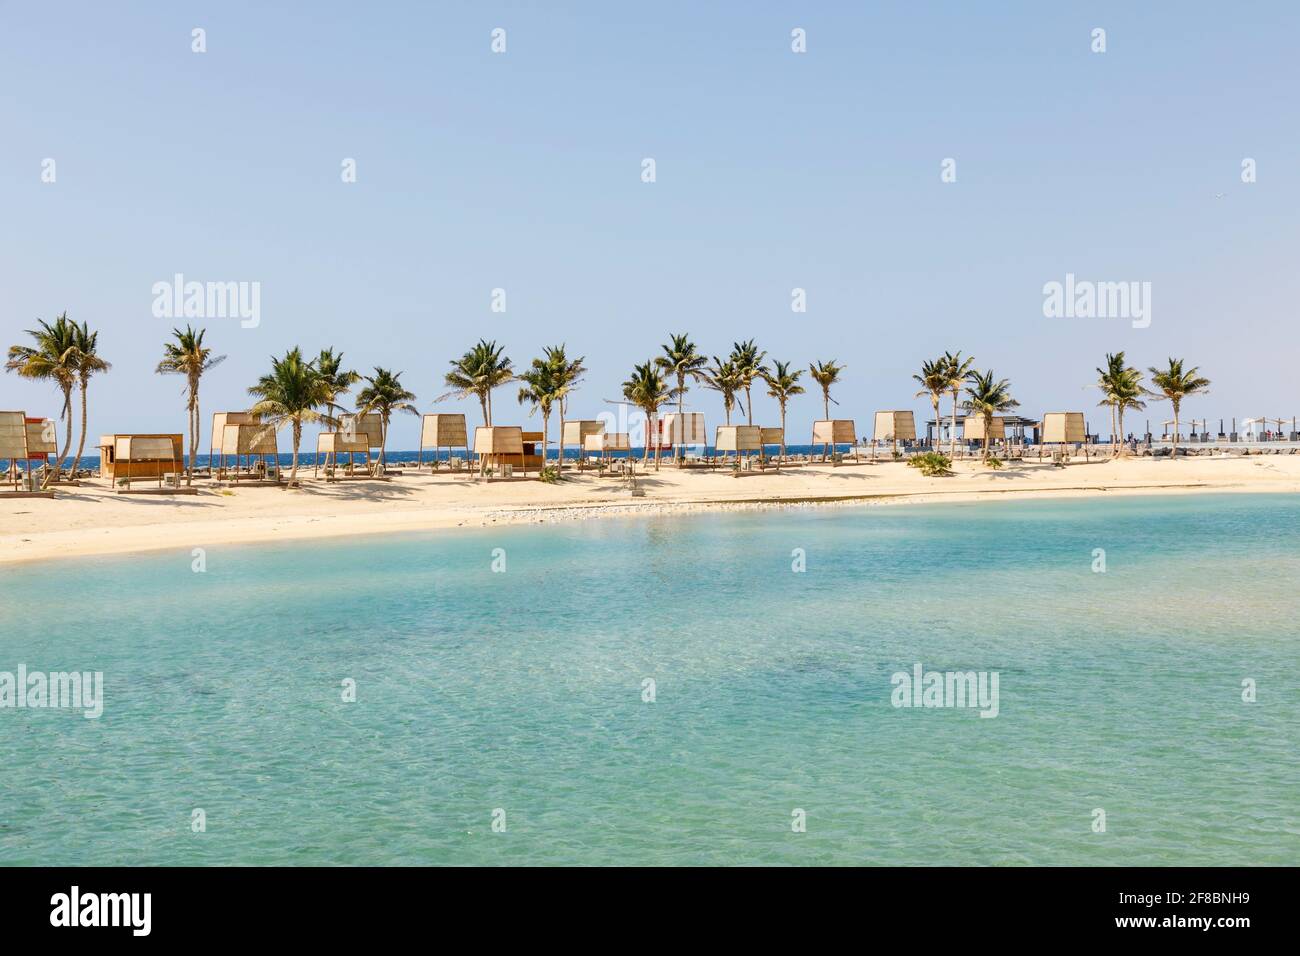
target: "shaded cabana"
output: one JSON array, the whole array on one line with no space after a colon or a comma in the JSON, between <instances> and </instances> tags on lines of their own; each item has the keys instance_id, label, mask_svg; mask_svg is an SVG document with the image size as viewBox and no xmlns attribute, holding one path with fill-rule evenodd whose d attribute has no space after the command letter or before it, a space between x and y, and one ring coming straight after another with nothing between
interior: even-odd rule
<instances>
[{"instance_id":1,"label":"shaded cabana","mask_svg":"<svg viewBox=\"0 0 1300 956\"><path fill-rule=\"evenodd\" d=\"M658 418L658 444L660 449L669 448L675 450L679 446L707 446L708 440L704 415L698 412L668 412Z\"/></svg>"},{"instance_id":2,"label":"shaded cabana","mask_svg":"<svg viewBox=\"0 0 1300 956\"><path fill-rule=\"evenodd\" d=\"M101 436L99 440L100 462L100 477L115 481L145 478L160 478L163 474L175 471L177 463L184 460L183 435L178 434L117 434Z\"/></svg>"},{"instance_id":3,"label":"shaded cabana","mask_svg":"<svg viewBox=\"0 0 1300 956\"><path fill-rule=\"evenodd\" d=\"M983 441L985 437L985 422L982 416L967 416L963 423L963 439L967 441ZM1002 417L995 416L990 419L987 438L991 441L1006 439L1006 423Z\"/></svg>"},{"instance_id":4,"label":"shaded cabana","mask_svg":"<svg viewBox=\"0 0 1300 956\"><path fill-rule=\"evenodd\" d=\"M569 420L564 423L562 431L562 446L567 447L571 446L577 448L579 469L583 468L587 447L587 438L604 434L605 427L603 422L596 420ZM562 467L563 461L557 457L558 464Z\"/></svg>"},{"instance_id":5,"label":"shaded cabana","mask_svg":"<svg viewBox=\"0 0 1300 956\"><path fill-rule=\"evenodd\" d=\"M339 416L339 431L359 442L364 434L368 444L368 449L379 449L383 443L384 433L382 415L376 411L362 415L354 413L346 413Z\"/></svg>"},{"instance_id":6,"label":"shaded cabana","mask_svg":"<svg viewBox=\"0 0 1300 956\"><path fill-rule=\"evenodd\" d=\"M812 441L812 446L823 445L823 461L825 461L827 449L834 455L837 445L852 445L855 461L858 460L858 445L854 420L821 420L813 422Z\"/></svg>"},{"instance_id":7,"label":"shaded cabana","mask_svg":"<svg viewBox=\"0 0 1300 956\"><path fill-rule=\"evenodd\" d=\"M880 442L892 442L895 454L899 441L914 441L916 437L915 422L913 412L909 410L888 410L875 413L873 436L873 446Z\"/></svg>"},{"instance_id":8,"label":"shaded cabana","mask_svg":"<svg viewBox=\"0 0 1300 956\"><path fill-rule=\"evenodd\" d=\"M781 450L784 445L784 429L781 427L760 427L760 445L765 456L766 454L766 448L770 446L776 446L777 452L778 464Z\"/></svg>"},{"instance_id":9,"label":"shaded cabana","mask_svg":"<svg viewBox=\"0 0 1300 956\"><path fill-rule=\"evenodd\" d=\"M373 412L362 415L355 413L344 413L339 416L338 432L343 435L345 442L351 445L366 444L364 463L367 473L377 477L377 467L378 453L382 447L384 439L384 428L381 413ZM372 460L371 451L376 453Z\"/></svg>"},{"instance_id":10,"label":"shaded cabana","mask_svg":"<svg viewBox=\"0 0 1300 956\"><path fill-rule=\"evenodd\" d=\"M218 458L226 425L231 424L257 424L262 422L262 416L258 413L246 411L228 411L226 412L215 412L212 417L212 428L210 439L209 470L213 469Z\"/></svg>"},{"instance_id":11,"label":"shaded cabana","mask_svg":"<svg viewBox=\"0 0 1300 956\"><path fill-rule=\"evenodd\" d=\"M983 443L986 437L985 421L982 415L967 415L962 423L963 437L963 443ZM988 443L990 450L997 441L1005 442L1007 436L1005 419L998 416L993 416L988 423L987 435Z\"/></svg>"},{"instance_id":12,"label":"shaded cabana","mask_svg":"<svg viewBox=\"0 0 1300 956\"><path fill-rule=\"evenodd\" d=\"M183 434L153 434L149 435L115 435L101 437L101 475L110 478L119 486L117 494L197 494L197 488L180 486L180 477L183 473ZM131 489L131 482L150 478L156 479L157 487L145 489ZM164 487L163 478L169 474L173 476L174 487Z\"/></svg>"},{"instance_id":13,"label":"shaded cabana","mask_svg":"<svg viewBox=\"0 0 1300 956\"><path fill-rule=\"evenodd\" d=\"M717 427L714 445L718 458L725 461L725 455L729 452L734 454L737 467L739 467L742 455L752 456L755 452L761 456L763 448L762 430L759 426L745 425L725 425Z\"/></svg>"},{"instance_id":14,"label":"shaded cabana","mask_svg":"<svg viewBox=\"0 0 1300 956\"><path fill-rule=\"evenodd\" d=\"M451 414L424 414L422 419L420 448L417 459L417 472L423 465L423 451L427 448L433 448L435 452L431 465L435 471L438 466L438 457L442 448L447 448L449 465L451 461L451 449L456 448L465 448L467 461L469 456L469 449L466 416L460 413Z\"/></svg>"},{"instance_id":15,"label":"shaded cabana","mask_svg":"<svg viewBox=\"0 0 1300 956\"><path fill-rule=\"evenodd\" d=\"M223 428L221 439L219 471L223 477L229 477L237 483L241 480L254 480L260 483L279 485L279 458L276 428L273 424L257 423L228 423ZM230 456L234 458L234 469L227 473L227 460ZM254 460L259 460L260 467L255 467ZM243 466L245 459L248 465L246 470Z\"/></svg>"},{"instance_id":16,"label":"shaded cabana","mask_svg":"<svg viewBox=\"0 0 1300 956\"><path fill-rule=\"evenodd\" d=\"M31 474L31 452L28 441L29 435L27 417L23 411L0 411L0 459L8 460L11 490L0 493L7 497L34 498L54 498L53 490L41 491L23 487L20 471L20 463L27 463L28 473Z\"/></svg>"},{"instance_id":17,"label":"shaded cabana","mask_svg":"<svg viewBox=\"0 0 1300 956\"><path fill-rule=\"evenodd\" d=\"M354 434L350 437L341 432L323 432L318 434L313 478L318 476L320 467L324 466L328 480L339 480L338 469L339 456L347 454L348 458L347 469L348 477L353 477L355 454L363 455L368 464L369 441L366 436Z\"/></svg>"},{"instance_id":18,"label":"shaded cabana","mask_svg":"<svg viewBox=\"0 0 1300 956\"><path fill-rule=\"evenodd\" d=\"M489 466L502 473L502 477L512 477L506 473L506 467L512 468L517 464L526 473L529 456L525 452L524 434L520 426L479 426L475 429L473 452L478 457L480 474L485 474Z\"/></svg>"},{"instance_id":19,"label":"shaded cabana","mask_svg":"<svg viewBox=\"0 0 1300 956\"><path fill-rule=\"evenodd\" d=\"M1051 444L1064 445L1085 444L1085 454L1087 454L1086 443L1086 430L1083 412L1052 412L1044 414L1041 429L1040 458L1041 456L1041 446Z\"/></svg>"},{"instance_id":20,"label":"shaded cabana","mask_svg":"<svg viewBox=\"0 0 1300 956\"><path fill-rule=\"evenodd\" d=\"M602 471L609 462L610 456L616 452L623 452L627 460L631 463L631 442L629 433L604 433L590 434L584 438L583 451L586 455L597 454L601 456L600 466Z\"/></svg>"},{"instance_id":21,"label":"shaded cabana","mask_svg":"<svg viewBox=\"0 0 1300 956\"><path fill-rule=\"evenodd\" d=\"M25 417L27 436L27 466L30 471L38 461L46 470L54 469L57 464L57 431L54 419ZM74 475L71 484L77 484Z\"/></svg>"}]
</instances>

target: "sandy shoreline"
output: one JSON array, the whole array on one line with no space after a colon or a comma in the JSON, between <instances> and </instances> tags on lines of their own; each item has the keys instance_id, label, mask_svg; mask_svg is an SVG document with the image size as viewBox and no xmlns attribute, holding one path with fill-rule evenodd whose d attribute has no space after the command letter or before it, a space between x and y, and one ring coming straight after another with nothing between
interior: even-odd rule
<instances>
[{"instance_id":1,"label":"sandy shoreline","mask_svg":"<svg viewBox=\"0 0 1300 956\"><path fill-rule=\"evenodd\" d=\"M194 497L119 496L103 480L64 490L53 500L0 498L0 564L273 541L318 539L510 524L538 524L606 517L791 507L997 500L1027 498L1225 492L1300 492L1300 456L1252 456L1246 457L1076 462L1063 469L1032 461L993 471L962 461L951 478L925 478L916 470L894 461L843 467L806 466L734 478L727 471L679 470L670 464L641 478L646 496L632 499L621 480L574 472L560 485L525 482L473 483L447 473L407 473L388 482L308 483L297 492L270 487L217 488L204 481Z\"/></svg>"}]
</instances>

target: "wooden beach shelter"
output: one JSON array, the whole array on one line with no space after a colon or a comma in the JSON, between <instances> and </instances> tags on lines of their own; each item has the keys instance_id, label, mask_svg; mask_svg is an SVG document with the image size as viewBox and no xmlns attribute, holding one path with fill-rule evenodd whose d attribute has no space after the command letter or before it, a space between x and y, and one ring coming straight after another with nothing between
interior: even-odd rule
<instances>
[{"instance_id":1,"label":"wooden beach shelter","mask_svg":"<svg viewBox=\"0 0 1300 956\"><path fill-rule=\"evenodd\" d=\"M1041 440L1043 444L1064 443L1081 443L1085 441L1085 429L1083 412L1053 412L1044 414Z\"/></svg>"},{"instance_id":2,"label":"wooden beach shelter","mask_svg":"<svg viewBox=\"0 0 1300 956\"><path fill-rule=\"evenodd\" d=\"M825 462L827 449L833 454L837 445L851 445L853 449L854 459L858 461L858 445L854 420L821 420L813 422L812 441L812 446L823 445L823 460Z\"/></svg>"},{"instance_id":3,"label":"wooden beach shelter","mask_svg":"<svg viewBox=\"0 0 1300 956\"><path fill-rule=\"evenodd\" d=\"M708 442L704 413L694 412L669 412L661 415L658 420L659 435L658 440L660 449L673 448L675 456L677 447L683 448L683 455L678 458L679 465L684 457L684 446L706 446Z\"/></svg>"},{"instance_id":4,"label":"wooden beach shelter","mask_svg":"<svg viewBox=\"0 0 1300 956\"><path fill-rule=\"evenodd\" d=\"M341 480L337 473L340 455L348 455L348 477L352 476L355 454L362 454L368 461L369 441L367 435L353 435L349 438L342 432L323 432L318 434L313 478L318 475L320 467L324 464L327 480Z\"/></svg>"},{"instance_id":5,"label":"wooden beach shelter","mask_svg":"<svg viewBox=\"0 0 1300 956\"><path fill-rule=\"evenodd\" d=\"M212 429L210 439L209 470L215 469L219 454L226 424L256 424L262 422L261 414L245 411L214 412L212 420Z\"/></svg>"},{"instance_id":6,"label":"wooden beach shelter","mask_svg":"<svg viewBox=\"0 0 1300 956\"><path fill-rule=\"evenodd\" d=\"M112 479L119 486L117 494L173 494L190 495L197 494L197 488L180 486L180 478L184 471L183 434L119 434L101 437L101 474ZM145 489L133 489L130 482L149 478L157 479L157 487ZM164 476L173 475L173 487L164 487Z\"/></svg>"},{"instance_id":7,"label":"wooden beach shelter","mask_svg":"<svg viewBox=\"0 0 1300 956\"><path fill-rule=\"evenodd\" d=\"M727 452L734 453L736 465L739 467L742 455L763 454L762 427L747 425L717 426L714 445L718 457L724 459Z\"/></svg>"},{"instance_id":8,"label":"wooden beach shelter","mask_svg":"<svg viewBox=\"0 0 1300 956\"><path fill-rule=\"evenodd\" d=\"M435 453L430 467L436 470L438 466L438 456L442 448L447 448L449 464L451 460L451 450L456 447L465 449L467 461L469 457L469 450L466 418L464 414L426 414L422 416L421 439L417 462L417 471L423 466L423 451L427 448L433 448Z\"/></svg>"},{"instance_id":9,"label":"wooden beach shelter","mask_svg":"<svg viewBox=\"0 0 1300 956\"><path fill-rule=\"evenodd\" d=\"M603 422L596 420L566 420L562 432L562 444L566 447L574 447L578 450L579 468L584 466L587 449L587 441L588 437L603 435L605 427Z\"/></svg>"},{"instance_id":10,"label":"wooden beach shelter","mask_svg":"<svg viewBox=\"0 0 1300 956\"><path fill-rule=\"evenodd\" d=\"M763 456L766 457L766 449L774 445L777 449L775 457L779 468L780 457L784 444L784 429L780 427L760 427L760 444Z\"/></svg>"},{"instance_id":11,"label":"wooden beach shelter","mask_svg":"<svg viewBox=\"0 0 1300 956\"><path fill-rule=\"evenodd\" d=\"M874 424L873 443L891 441L896 454L899 441L914 441L916 437L915 422L913 412L909 410L891 410L889 411L878 411L875 415Z\"/></svg>"},{"instance_id":12,"label":"wooden beach shelter","mask_svg":"<svg viewBox=\"0 0 1300 956\"><path fill-rule=\"evenodd\" d=\"M521 426L478 426L475 431L473 449L473 453L478 456L480 474L485 474L488 468L492 467L495 471L502 471L504 465L519 466L525 475L530 456L525 456L524 435Z\"/></svg>"},{"instance_id":13,"label":"wooden beach shelter","mask_svg":"<svg viewBox=\"0 0 1300 956\"><path fill-rule=\"evenodd\" d=\"M382 446L384 438L382 415L376 411L362 415L350 413L340 415L340 430L349 441L361 442L364 438L368 446L366 464L369 470L371 450L377 452Z\"/></svg>"},{"instance_id":14,"label":"wooden beach shelter","mask_svg":"<svg viewBox=\"0 0 1300 956\"><path fill-rule=\"evenodd\" d=\"M620 433L613 433L603 432L595 434L590 434L585 437L583 447L584 455L599 454L601 458L600 465L602 473L609 462L610 456L617 452L624 452L628 463L632 463L630 434L626 432Z\"/></svg>"},{"instance_id":15,"label":"wooden beach shelter","mask_svg":"<svg viewBox=\"0 0 1300 956\"><path fill-rule=\"evenodd\" d=\"M972 416L965 417L963 424L963 441L974 441L981 442L986 438L983 416ZM987 436L990 443L997 441L1005 441L1007 437L1006 430L1006 421L1003 417L994 416L991 421Z\"/></svg>"},{"instance_id":16,"label":"wooden beach shelter","mask_svg":"<svg viewBox=\"0 0 1300 956\"><path fill-rule=\"evenodd\" d=\"M222 431L220 470L225 475L227 457L234 456L234 469L229 475L237 483L242 479L252 479L260 483L279 485L278 445L275 427L271 424L257 423L227 423ZM260 460L260 468L255 468L254 459ZM247 469L242 468L244 459L248 464Z\"/></svg>"},{"instance_id":17,"label":"wooden beach shelter","mask_svg":"<svg viewBox=\"0 0 1300 956\"><path fill-rule=\"evenodd\" d=\"M23 488L20 477L20 462L26 463L30 475L30 459L31 453L28 442L28 425L25 413L21 411L0 411L0 459L8 460L11 490L0 493L6 496L25 498L54 498L53 490L41 491Z\"/></svg>"},{"instance_id":18,"label":"wooden beach shelter","mask_svg":"<svg viewBox=\"0 0 1300 956\"><path fill-rule=\"evenodd\" d=\"M1087 456L1085 423L1083 413L1079 412L1050 412L1043 415L1041 438L1041 445L1053 444L1062 445L1084 444ZM1061 453L1062 461L1067 457Z\"/></svg>"},{"instance_id":19,"label":"wooden beach shelter","mask_svg":"<svg viewBox=\"0 0 1300 956\"><path fill-rule=\"evenodd\" d=\"M53 470L57 465L57 431L54 419L25 417L27 436L27 467L29 472L38 461L45 470Z\"/></svg>"},{"instance_id":20,"label":"wooden beach shelter","mask_svg":"<svg viewBox=\"0 0 1300 956\"><path fill-rule=\"evenodd\" d=\"M178 463L183 465L184 457L183 434L114 434L101 436L99 440L100 462L100 477L115 481L148 478L161 478L164 474L176 472Z\"/></svg>"}]
</instances>

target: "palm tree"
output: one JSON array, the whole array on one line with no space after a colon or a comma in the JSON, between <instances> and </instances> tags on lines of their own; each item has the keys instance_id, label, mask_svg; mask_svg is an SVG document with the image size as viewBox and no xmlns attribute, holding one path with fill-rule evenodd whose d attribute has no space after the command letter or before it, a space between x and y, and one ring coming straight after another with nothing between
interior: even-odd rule
<instances>
[{"instance_id":1,"label":"palm tree","mask_svg":"<svg viewBox=\"0 0 1300 956\"><path fill-rule=\"evenodd\" d=\"M688 376L698 379L701 371L707 364L707 358L699 353L694 343L689 340L688 334L670 334L671 343L661 346L663 354L655 359L656 366L668 374L677 377L677 398L679 419L684 413L684 396L688 389L685 381Z\"/></svg>"},{"instance_id":2,"label":"palm tree","mask_svg":"<svg viewBox=\"0 0 1300 956\"><path fill-rule=\"evenodd\" d=\"M846 366L840 365L834 360L828 361L818 361L811 363L809 368L810 376L822 388L824 405L824 419L829 420L829 405L834 402L830 395L830 388L838 382L840 373L844 371Z\"/></svg>"},{"instance_id":3,"label":"palm tree","mask_svg":"<svg viewBox=\"0 0 1300 956\"><path fill-rule=\"evenodd\" d=\"M1171 460L1176 460L1179 432L1180 405L1183 399L1192 395L1206 393L1211 381L1198 375L1199 369L1195 367L1184 371L1184 359L1168 358L1168 368L1162 370L1155 367L1150 367L1151 380L1154 390L1146 390L1146 394L1171 401L1174 417L1174 428L1171 455Z\"/></svg>"},{"instance_id":4,"label":"palm tree","mask_svg":"<svg viewBox=\"0 0 1300 956\"><path fill-rule=\"evenodd\" d=\"M393 372L376 366L374 376L363 376L367 385L357 392L357 421L361 422L366 414L379 413L381 421L381 441L378 465L378 474L383 475L386 470L386 437L393 412L404 412L418 416L419 412L413 403L418 396L401 386L400 379L401 372Z\"/></svg>"},{"instance_id":5,"label":"palm tree","mask_svg":"<svg viewBox=\"0 0 1300 956\"><path fill-rule=\"evenodd\" d=\"M932 444L937 444L940 431L940 419L939 410L942 397L951 387L947 361L944 356L932 361L923 361L920 373L912 376L922 387L915 397L928 396L932 402L935 418L935 440Z\"/></svg>"},{"instance_id":6,"label":"palm tree","mask_svg":"<svg viewBox=\"0 0 1300 956\"><path fill-rule=\"evenodd\" d=\"M454 396L461 400L473 394L480 402L485 426L491 426L491 394L492 390L513 380L514 376L511 360L503 356L504 347L482 339L459 359L451 361L452 370L445 374L445 383L454 390L438 398L438 402Z\"/></svg>"},{"instance_id":7,"label":"palm tree","mask_svg":"<svg viewBox=\"0 0 1300 956\"><path fill-rule=\"evenodd\" d=\"M748 424L753 425L751 388L753 381L761 374L761 364L767 352L758 350L752 339L741 343L733 343L733 350L728 360L734 365L739 376L746 396L745 404Z\"/></svg>"},{"instance_id":8,"label":"palm tree","mask_svg":"<svg viewBox=\"0 0 1300 956\"><path fill-rule=\"evenodd\" d=\"M324 406L328 407L332 384L321 374L315 362L304 360L299 348L295 347L287 352L282 359L272 358L272 371L260 379L257 384L249 388L249 394L259 399L249 411L265 416L276 429L291 425L293 448L289 487L295 487L303 423L323 422L330 425L337 424L334 418L316 410Z\"/></svg>"},{"instance_id":9,"label":"palm tree","mask_svg":"<svg viewBox=\"0 0 1300 956\"><path fill-rule=\"evenodd\" d=\"M791 372L789 362L774 361L771 369L764 367L761 371L762 377L768 386L768 395L777 399L779 405L782 433L780 448L780 458L785 459L786 448L784 438L784 431L786 424L786 411L789 398L805 393L805 388L797 382L803 373L802 369Z\"/></svg>"},{"instance_id":10,"label":"palm tree","mask_svg":"<svg viewBox=\"0 0 1300 956\"><path fill-rule=\"evenodd\" d=\"M715 355L712 368L702 369L697 376L706 388L719 392L723 400L726 425L730 425L731 411L739 402L738 394L744 387L744 380L733 361L723 362Z\"/></svg>"},{"instance_id":11,"label":"palm tree","mask_svg":"<svg viewBox=\"0 0 1300 956\"><path fill-rule=\"evenodd\" d=\"M1145 403L1139 400L1143 390L1141 384L1142 373L1135 368L1127 366L1125 352L1106 355L1106 368L1096 368L1099 377L1097 385L1104 395L1098 405L1111 408L1112 420L1112 455L1119 455L1123 431L1123 412L1129 408L1145 408Z\"/></svg>"},{"instance_id":12,"label":"palm tree","mask_svg":"<svg viewBox=\"0 0 1300 956\"><path fill-rule=\"evenodd\" d=\"M962 359L960 351L953 353L945 352L942 361L947 369L948 381L948 388L951 393L953 404L953 408L950 425L950 437L949 458L955 458L957 417L958 401L961 387L966 381L973 366L973 358Z\"/></svg>"},{"instance_id":13,"label":"palm tree","mask_svg":"<svg viewBox=\"0 0 1300 956\"><path fill-rule=\"evenodd\" d=\"M656 437L658 409L676 399L675 390L670 388L652 359L647 362L635 365L631 377L622 385L624 398L644 412L647 419L647 434L643 462L648 460L650 444L654 440L656 471L660 465L659 444Z\"/></svg>"},{"instance_id":14,"label":"palm tree","mask_svg":"<svg viewBox=\"0 0 1300 956\"><path fill-rule=\"evenodd\" d=\"M1145 409L1146 403L1140 399L1146 392L1142 382L1142 374L1137 368L1127 368L1121 381L1117 384L1114 399L1118 417L1118 428L1122 439L1124 432L1124 414L1127 409L1140 410ZM1127 445L1121 445L1121 455L1127 455Z\"/></svg>"},{"instance_id":15,"label":"palm tree","mask_svg":"<svg viewBox=\"0 0 1300 956\"><path fill-rule=\"evenodd\" d=\"M543 468L545 466L548 449L549 419L552 412L560 402L557 366L545 358L535 358L529 368L517 377L523 384L518 391L518 400L520 404L529 404L532 413L541 412L543 424Z\"/></svg>"},{"instance_id":16,"label":"palm tree","mask_svg":"<svg viewBox=\"0 0 1300 956\"><path fill-rule=\"evenodd\" d=\"M581 356L572 360L567 358L564 343L557 346L544 348L546 363L551 366L555 384L555 400L559 416L560 433L557 466L558 470L563 470L564 454L564 424L569 394L577 387L586 371L585 357Z\"/></svg>"},{"instance_id":17,"label":"palm tree","mask_svg":"<svg viewBox=\"0 0 1300 956\"><path fill-rule=\"evenodd\" d=\"M25 332L36 342L35 346L14 345L9 348L5 369L28 379L53 381L62 392L63 403L60 415L65 419L66 429L63 448L53 470L47 468L43 486L47 487L61 472L72 443L72 392L77 379L77 328L69 321L66 312L57 317L52 325L38 319L38 328Z\"/></svg>"},{"instance_id":18,"label":"palm tree","mask_svg":"<svg viewBox=\"0 0 1300 956\"><path fill-rule=\"evenodd\" d=\"M187 470L187 485L192 484L199 441L200 419L199 389L202 375L226 359L225 355L213 356L211 349L204 346L205 329L195 330L187 324L186 330L173 329L173 338L177 341L164 343L164 356L156 368L157 374L177 374L186 376L186 399L189 439L189 456ZM213 436L215 445L218 436Z\"/></svg>"},{"instance_id":19,"label":"palm tree","mask_svg":"<svg viewBox=\"0 0 1300 956\"><path fill-rule=\"evenodd\" d=\"M317 370L326 384L328 396L325 405L328 413L333 416L343 413L344 409L337 402L338 398L350 391L351 387L362 379L361 375L354 370L343 369L343 352L336 353L332 347L322 349L314 363Z\"/></svg>"},{"instance_id":20,"label":"palm tree","mask_svg":"<svg viewBox=\"0 0 1300 956\"><path fill-rule=\"evenodd\" d=\"M1010 395L1008 380L995 380L993 370L984 372L972 371L968 373L966 391L969 397L962 405L968 411L980 416L984 422L983 459L986 463L989 458L989 447L992 419L995 414L1008 411L1020 405Z\"/></svg>"},{"instance_id":21,"label":"palm tree","mask_svg":"<svg viewBox=\"0 0 1300 956\"><path fill-rule=\"evenodd\" d=\"M81 415L79 443L71 474L75 478L84 449L87 434L88 412L87 392L89 380L94 373L110 371L112 365L97 354L98 331L90 331L85 321L79 326L73 324L76 353L77 375L80 395Z\"/></svg>"},{"instance_id":22,"label":"palm tree","mask_svg":"<svg viewBox=\"0 0 1300 956\"><path fill-rule=\"evenodd\" d=\"M840 373L847 367L839 365L834 359L829 361L817 361L810 364L810 377L819 384L823 392L824 414L824 420L830 420L829 405L834 401L830 395L830 389L838 380ZM828 444L823 445L823 459L830 450Z\"/></svg>"}]
</instances>

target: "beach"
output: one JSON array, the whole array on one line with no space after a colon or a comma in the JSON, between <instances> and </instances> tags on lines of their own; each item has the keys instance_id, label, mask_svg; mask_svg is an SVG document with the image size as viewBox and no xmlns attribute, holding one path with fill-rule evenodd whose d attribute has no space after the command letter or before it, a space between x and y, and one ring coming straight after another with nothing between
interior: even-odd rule
<instances>
[{"instance_id":1,"label":"beach","mask_svg":"<svg viewBox=\"0 0 1300 956\"><path fill-rule=\"evenodd\" d=\"M129 496L116 494L107 480L91 479L74 488L59 489L56 499L0 498L0 564L261 542L339 538L456 528L583 520L595 517L793 507L1163 494L1300 492L1300 455L1263 455L1161 459L1142 457L1112 460L1103 455L1086 462L1080 455L1064 468L1030 459L992 470L974 461L957 461L953 476L928 478L902 462L886 461L835 466L816 464L734 475L727 469L677 468L670 460L637 476L644 496L633 497L624 480L570 469L559 484L531 481L471 481L463 474L407 470L387 481L324 482L307 479L301 489L216 485L200 479L196 496Z\"/></svg>"}]
</instances>

